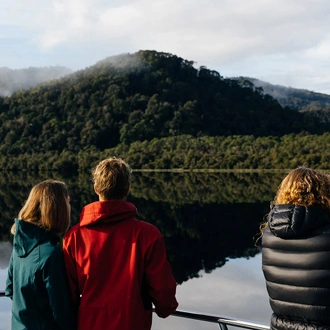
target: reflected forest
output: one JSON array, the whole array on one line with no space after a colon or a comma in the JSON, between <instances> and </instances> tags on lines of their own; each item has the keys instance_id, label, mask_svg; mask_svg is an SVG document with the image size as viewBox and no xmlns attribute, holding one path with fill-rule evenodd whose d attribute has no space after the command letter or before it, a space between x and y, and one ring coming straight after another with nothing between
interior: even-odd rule
<instances>
[{"instance_id":1,"label":"reflected forest","mask_svg":"<svg viewBox=\"0 0 330 330\"><path fill-rule=\"evenodd\" d=\"M201 271L209 272L225 264L228 258L247 258L252 257L259 253L259 249L254 245L256 236L264 216L269 210L269 205L273 198L279 184L285 173L249 173L239 172L207 173L139 172L133 171L133 181L128 201L132 202L138 209L138 219L149 222L157 226L163 234L168 252L168 258L172 266L175 277L179 284L191 278L198 277ZM32 186L43 180L50 178L64 181L67 185L71 200L71 219L73 225L79 221L79 215L83 206L97 200L89 173L80 173L74 176L65 177L59 173L42 173L30 175L25 172L1 172L0 179L1 186L0 195L0 241L11 241L10 227L27 197Z\"/></svg>"}]
</instances>

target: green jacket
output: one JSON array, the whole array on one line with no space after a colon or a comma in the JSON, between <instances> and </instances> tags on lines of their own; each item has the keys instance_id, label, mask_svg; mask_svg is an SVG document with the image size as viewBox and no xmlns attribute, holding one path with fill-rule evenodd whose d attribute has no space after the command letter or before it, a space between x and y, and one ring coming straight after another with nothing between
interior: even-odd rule
<instances>
[{"instance_id":1,"label":"green jacket","mask_svg":"<svg viewBox=\"0 0 330 330\"><path fill-rule=\"evenodd\" d=\"M68 286L64 262L61 248L58 242L59 238L54 233L46 231L33 224L21 220L15 219L16 227L16 231L14 237L14 246L8 270L8 274L5 294L12 299L12 330L72 330L76 329L76 315L73 311Z\"/></svg>"}]
</instances>

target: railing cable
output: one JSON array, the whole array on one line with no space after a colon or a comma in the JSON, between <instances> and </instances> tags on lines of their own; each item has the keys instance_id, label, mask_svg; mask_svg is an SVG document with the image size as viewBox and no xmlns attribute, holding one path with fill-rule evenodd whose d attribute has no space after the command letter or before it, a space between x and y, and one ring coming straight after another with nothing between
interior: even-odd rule
<instances>
[{"instance_id":1,"label":"railing cable","mask_svg":"<svg viewBox=\"0 0 330 330\"><path fill-rule=\"evenodd\" d=\"M245 320L238 319L215 315L189 311L178 310L170 316L174 316L201 321L214 323L218 324L221 330L227 330L227 325L248 329L255 330L269 330L270 328L269 326L262 324Z\"/></svg>"}]
</instances>

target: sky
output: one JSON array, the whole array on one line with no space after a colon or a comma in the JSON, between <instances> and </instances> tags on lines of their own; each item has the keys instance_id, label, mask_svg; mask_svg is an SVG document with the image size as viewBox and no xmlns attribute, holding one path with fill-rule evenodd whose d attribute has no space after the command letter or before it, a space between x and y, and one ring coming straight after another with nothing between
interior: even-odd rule
<instances>
[{"instance_id":1,"label":"sky","mask_svg":"<svg viewBox=\"0 0 330 330\"><path fill-rule=\"evenodd\" d=\"M330 0L106 0L0 0L0 66L15 69L61 65L76 71L93 65L97 62L111 56L126 53L134 53L140 50L154 50L173 54L195 63L196 68L203 66L219 72L222 77L234 77L243 76L255 78L274 84L290 87L305 89L330 95Z\"/></svg>"}]
</instances>

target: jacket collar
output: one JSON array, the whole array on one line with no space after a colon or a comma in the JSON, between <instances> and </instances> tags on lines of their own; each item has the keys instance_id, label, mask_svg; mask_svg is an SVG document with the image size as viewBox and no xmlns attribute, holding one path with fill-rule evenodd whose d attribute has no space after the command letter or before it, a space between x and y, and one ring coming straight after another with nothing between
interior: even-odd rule
<instances>
[{"instance_id":1,"label":"jacket collar","mask_svg":"<svg viewBox=\"0 0 330 330\"><path fill-rule=\"evenodd\" d=\"M107 201L100 201L89 204L84 207L80 215L80 226L86 226L95 223L106 223L120 221L124 220L128 218L134 218L136 215L136 207L131 203L124 200L109 200Z\"/></svg>"},{"instance_id":2,"label":"jacket collar","mask_svg":"<svg viewBox=\"0 0 330 330\"><path fill-rule=\"evenodd\" d=\"M51 240L58 241L59 239L57 235L44 229L39 227L36 225L29 222L23 221L24 220L15 219L15 223L16 229L15 227L14 242L14 248L19 257L25 257L38 245L42 242L46 240Z\"/></svg>"},{"instance_id":3,"label":"jacket collar","mask_svg":"<svg viewBox=\"0 0 330 330\"><path fill-rule=\"evenodd\" d=\"M268 219L269 228L274 235L283 238L298 238L303 236L309 233L319 227L326 225L330 225L330 219L327 214L324 213L321 208L314 206L305 206L291 205L279 204L274 206L274 207L269 214Z\"/></svg>"}]
</instances>

